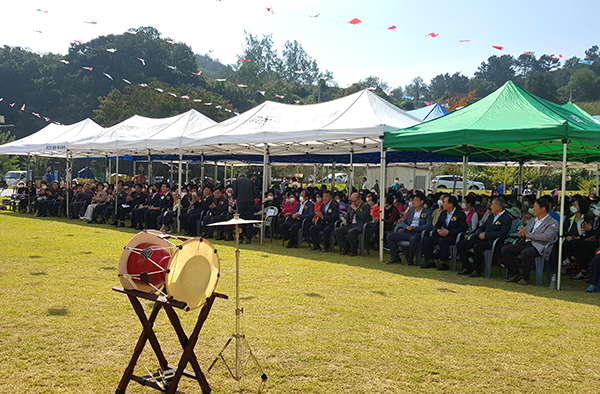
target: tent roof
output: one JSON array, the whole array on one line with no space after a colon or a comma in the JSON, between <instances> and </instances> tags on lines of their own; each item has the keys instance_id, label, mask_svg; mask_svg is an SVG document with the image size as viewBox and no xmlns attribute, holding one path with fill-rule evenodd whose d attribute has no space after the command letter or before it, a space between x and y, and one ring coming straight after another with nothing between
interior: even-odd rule
<instances>
[{"instance_id":1,"label":"tent roof","mask_svg":"<svg viewBox=\"0 0 600 394\"><path fill-rule=\"evenodd\" d=\"M66 150L70 148L74 141L83 139L94 138L100 135L105 130L92 120L88 118L71 125L65 125L49 124L37 132L21 139L0 146L0 154L15 155L25 155L29 154L41 156L65 156Z\"/></svg>"},{"instance_id":2,"label":"tent roof","mask_svg":"<svg viewBox=\"0 0 600 394\"><path fill-rule=\"evenodd\" d=\"M90 156L114 153L118 150L121 155L138 153L147 154L148 150L157 151L179 151L180 141L193 131L201 130L216 124L216 122L193 109L185 113L167 118L151 118L135 115L116 125L106 129L103 133L95 137L77 141L68 148L74 152L74 156Z\"/></svg>"},{"instance_id":3,"label":"tent roof","mask_svg":"<svg viewBox=\"0 0 600 394\"><path fill-rule=\"evenodd\" d=\"M531 160L562 160L562 140L569 140L569 161L588 162L600 160L600 125L579 112L573 112L570 108L558 105L542 99L524 90L512 82L508 82L503 86L484 98L460 110L429 122L406 129L385 133L384 147L406 151L413 150L456 155L466 155L496 159Z\"/></svg>"},{"instance_id":4,"label":"tent roof","mask_svg":"<svg viewBox=\"0 0 600 394\"><path fill-rule=\"evenodd\" d=\"M281 154L336 153L375 151L379 149L380 137L386 131L407 127L420 123L420 120L406 113L368 90L363 91L335 100L323 103L303 106L282 104L268 101L238 116L206 129L200 129L184 137L182 144L185 152L192 153L247 154L263 154L266 144L271 155Z\"/></svg>"},{"instance_id":5,"label":"tent roof","mask_svg":"<svg viewBox=\"0 0 600 394\"><path fill-rule=\"evenodd\" d=\"M437 103L424 107L408 111L406 112L409 114L420 119L425 122L441 117L447 114L450 114L448 110L438 103Z\"/></svg>"}]
</instances>

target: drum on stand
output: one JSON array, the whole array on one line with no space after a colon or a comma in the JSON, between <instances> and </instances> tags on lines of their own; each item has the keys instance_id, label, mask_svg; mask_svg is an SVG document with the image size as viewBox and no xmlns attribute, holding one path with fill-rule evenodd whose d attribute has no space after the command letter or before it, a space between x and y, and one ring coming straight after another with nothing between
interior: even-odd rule
<instances>
[{"instance_id":1,"label":"drum on stand","mask_svg":"<svg viewBox=\"0 0 600 394\"><path fill-rule=\"evenodd\" d=\"M148 230L137 234L125 246L119 262L119 277L123 288L130 290L137 290L150 293L163 293L163 287L166 296L173 299L187 304L186 310L196 309L202 307L215 290L220 274L220 261L217 251L211 243L203 239L193 238L173 237L154 230ZM180 244L173 243L169 239L175 239L185 241Z\"/></svg>"}]
</instances>

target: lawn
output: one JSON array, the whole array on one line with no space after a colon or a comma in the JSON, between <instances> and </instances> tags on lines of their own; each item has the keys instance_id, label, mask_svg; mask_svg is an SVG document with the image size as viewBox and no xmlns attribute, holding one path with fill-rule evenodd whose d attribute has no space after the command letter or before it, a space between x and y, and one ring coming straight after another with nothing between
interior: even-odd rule
<instances>
[{"instance_id":1,"label":"lawn","mask_svg":"<svg viewBox=\"0 0 600 394\"><path fill-rule=\"evenodd\" d=\"M565 280L565 291L503 283L496 267L494 279L458 277L455 273L380 264L375 255L351 258L282 247L279 241L241 246L243 331L269 378L263 393L587 393L598 392L600 358L594 347L600 337L600 293L586 294L584 284ZM0 393L112 393L117 386L142 328L126 297L110 289L118 284L117 267L122 248L135 232L131 230L0 212L0 293L4 304L0 310L0 367L6 377L0 381ZM221 278L216 291L230 295L230 300L217 299L195 349L204 372L234 330L234 250L232 242L215 242L221 259ZM169 362L175 364L181 349L163 311L154 327ZM229 393L237 388L221 362L206 376L215 393ZM144 365L155 371L159 366L148 344L135 371L144 375ZM249 369L243 385L250 392L256 392L260 381L255 369ZM185 330L191 330L198 313L180 312ZM183 393L200 393L198 385L184 378L179 390ZM127 392L146 393L154 391L132 381ZM148 311L152 304L142 302Z\"/></svg>"}]
</instances>

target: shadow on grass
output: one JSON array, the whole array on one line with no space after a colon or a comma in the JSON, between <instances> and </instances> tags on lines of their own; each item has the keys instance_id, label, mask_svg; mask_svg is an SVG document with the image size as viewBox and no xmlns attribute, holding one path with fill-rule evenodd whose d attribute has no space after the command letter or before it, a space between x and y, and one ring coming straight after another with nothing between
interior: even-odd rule
<instances>
[{"instance_id":1,"label":"shadow on grass","mask_svg":"<svg viewBox=\"0 0 600 394\"><path fill-rule=\"evenodd\" d=\"M68 313L68 308L49 308L48 311L48 315L51 316L66 316Z\"/></svg>"},{"instance_id":2,"label":"shadow on grass","mask_svg":"<svg viewBox=\"0 0 600 394\"><path fill-rule=\"evenodd\" d=\"M34 272L30 272L30 275L34 276L47 275L47 273L43 271L36 271Z\"/></svg>"},{"instance_id":3,"label":"shadow on grass","mask_svg":"<svg viewBox=\"0 0 600 394\"><path fill-rule=\"evenodd\" d=\"M317 293L305 293L306 296L314 298L324 298L323 296Z\"/></svg>"}]
</instances>

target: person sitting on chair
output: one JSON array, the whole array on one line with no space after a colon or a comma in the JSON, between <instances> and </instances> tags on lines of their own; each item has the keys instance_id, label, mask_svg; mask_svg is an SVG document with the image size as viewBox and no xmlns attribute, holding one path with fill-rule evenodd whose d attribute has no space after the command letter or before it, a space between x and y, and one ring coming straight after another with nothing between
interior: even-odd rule
<instances>
[{"instance_id":1,"label":"person sitting on chair","mask_svg":"<svg viewBox=\"0 0 600 394\"><path fill-rule=\"evenodd\" d=\"M483 225L479 227L472 238L468 240L463 240L457 243L457 250L462 265L462 269L457 275L468 275L471 277L480 277L483 271L484 257L484 251L491 249L493 242L499 238L496 251L502 246L511 228L512 222L512 218L509 213L505 211L506 201L501 197L497 197L492 201L491 208L491 214ZM469 260L469 250L473 248L473 256L474 264L472 265Z\"/></svg>"},{"instance_id":2,"label":"person sitting on chair","mask_svg":"<svg viewBox=\"0 0 600 394\"><path fill-rule=\"evenodd\" d=\"M191 236L195 235L196 231L196 221L200 218L202 206L201 198L194 190L191 194L191 202L189 207L186 213L179 214L179 220L181 224L181 228L185 230L185 235Z\"/></svg>"},{"instance_id":3,"label":"person sitting on chair","mask_svg":"<svg viewBox=\"0 0 600 394\"><path fill-rule=\"evenodd\" d=\"M79 215L81 210L86 207L87 204L91 202L94 195L91 184L87 182L84 186L82 191L78 193L76 197L75 196L75 201L69 204L71 220L79 220Z\"/></svg>"},{"instance_id":4,"label":"person sitting on chair","mask_svg":"<svg viewBox=\"0 0 600 394\"><path fill-rule=\"evenodd\" d=\"M164 211L173 209L173 199L169 184L163 183L161 186L158 199L158 203L148 209L145 213L145 225L146 229L158 229L158 218Z\"/></svg>"},{"instance_id":5,"label":"person sitting on chair","mask_svg":"<svg viewBox=\"0 0 600 394\"><path fill-rule=\"evenodd\" d=\"M125 227L124 221L125 219L125 215L129 213L131 214L132 227L135 228L135 224L133 210L139 206L143 206L147 202L148 198L147 194L142 190L142 184L138 183L135 186L135 190L130 193L126 198L125 206L122 206L120 210L118 210L117 220L112 224L119 227Z\"/></svg>"},{"instance_id":6,"label":"person sitting on chair","mask_svg":"<svg viewBox=\"0 0 600 394\"><path fill-rule=\"evenodd\" d=\"M324 190L322 193L322 199L320 208L313 220L314 225L310 227L309 233L310 233L312 244L311 250L320 250L324 252L330 248L330 236L334 229L335 222L339 219L339 204L333 200L332 192L328 190ZM321 249L320 244L320 236L322 232L324 249Z\"/></svg>"},{"instance_id":7,"label":"person sitting on chair","mask_svg":"<svg viewBox=\"0 0 600 394\"><path fill-rule=\"evenodd\" d=\"M278 230L284 242L289 240L287 248L291 248L299 245L296 245L298 232L302 226L305 219L310 223L314 215L314 205L310 198L308 191L305 188L300 194L299 198L300 202L295 206L294 211L287 221L281 224ZM304 231L307 231L305 227Z\"/></svg>"},{"instance_id":8,"label":"person sitting on chair","mask_svg":"<svg viewBox=\"0 0 600 394\"><path fill-rule=\"evenodd\" d=\"M436 268L436 264L433 260L433 253L435 245L439 246L441 264L439 270L449 270L449 247L455 244L458 233L465 233L468 229L468 225L466 221L466 216L458 206L458 201L456 197L448 194L444 199L442 205L443 209L434 227L434 231L433 235L425 237L423 243L424 254L426 262L421 268Z\"/></svg>"},{"instance_id":9,"label":"person sitting on chair","mask_svg":"<svg viewBox=\"0 0 600 394\"><path fill-rule=\"evenodd\" d=\"M505 281L524 285L530 284L530 274L535 258L540 256L546 245L554 240L558 232L559 224L556 220L549 215L549 202L543 197L535 201L533 205L533 214L536 220L531 220L526 227L520 227L519 230L520 239L517 243L504 246L501 251L505 264L508 270L509 278ZM516 261L519 256L521 261L522 275L519 272ZM551 249L544 258L546 260L551 252Z\"/></svg>"},{"instance_id":10,"label":"person sitting on chair","mask_svg":"<svg viewBox=\"0 0 600 394\"><path fill-rule=\"evenodd\" d=\"M357 246L359 234L362 234L365 224L371 220L370 205L363 201L358 193L352 193L350 200L351 203L348 207L347 217L343 221L342 225L334 230L335 236L340 249L339 253L342 255L357 256Z\"/></svg>"},{"instance_id":11,"label":"person sitting on chair","mask_svg":"<svg viewBox=\"0 0 600 394\"><path fill-rule=\"evenodd\" d=\"M432 217L431 212L428 208L424 208L424 204L426 199L425 194L418 192L413 196L412 203L412 207L404 218L399 224L400 232L393 233L393 232L387 234L387 243L390 250L391 258L388 264L397 264L401 263L399 252L398 244L404 241L408 241L409 245L408 249L404 248L403 252L406 257L407 266L414 265L413 261L417 250L417 245L420 241L422 231L428 231L432 229Z\"/></svg>"},{"instance_id":12,"label":"person sitting on chair","mask_svg":"<svg viewBox=\"0 0 600 394\"><path fill-rule=\"evenodd\" d=\"M212 238L214 233L215 227L208 227L208 224L223 221L225 222L228 211L228 202L227 198L223 195L221 187L216 187L213 192L214 197L210 205L208 206L209 210L208 214L206 214L202 220L202 232L204 238Z\"/></svg>"},{"instance_id":13,"label":"person sitting on chair","mask_svg":"<svg viewBox=\"0 0 600 394\"><path fill-rule=\"evenodd\" d=\"M131 223L130 228L143 229L145 222L145 215L148 210L149 209L159 205L160 201L160 195L158 192L158 186L152 185L147 189L150 195L145 203L139 205L132 211L131 218Z\"/></svg>"}]
</instances>

